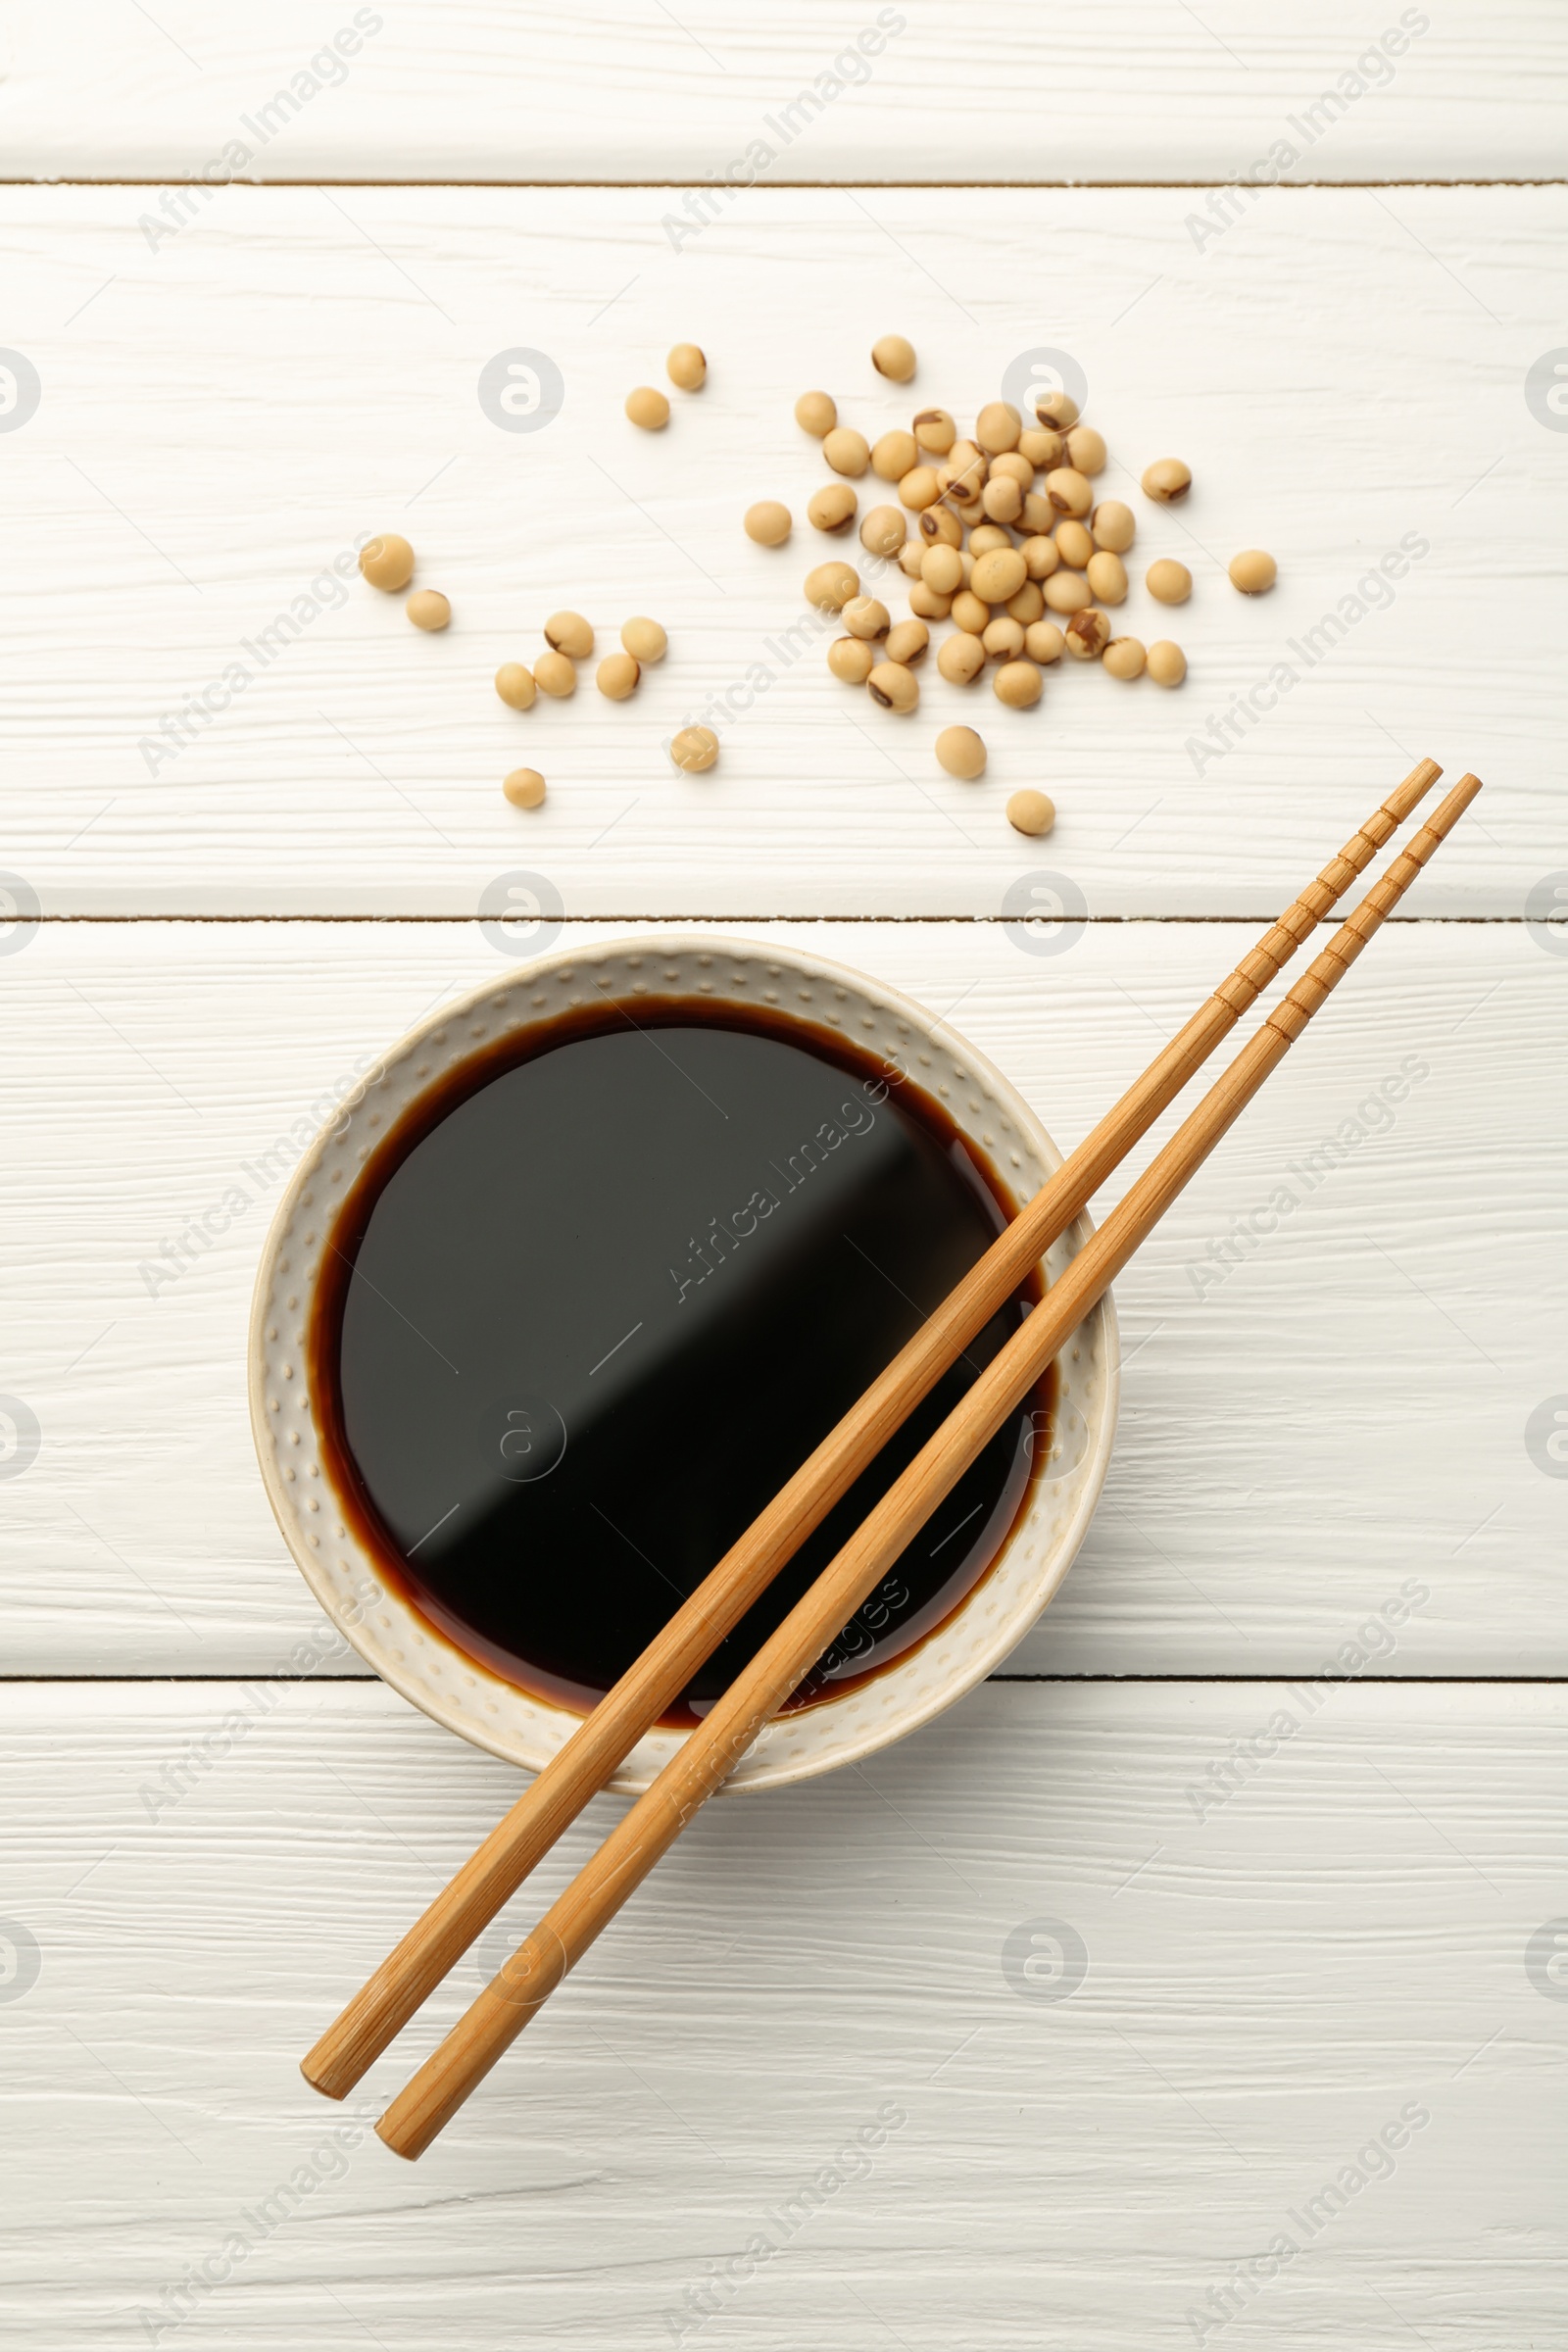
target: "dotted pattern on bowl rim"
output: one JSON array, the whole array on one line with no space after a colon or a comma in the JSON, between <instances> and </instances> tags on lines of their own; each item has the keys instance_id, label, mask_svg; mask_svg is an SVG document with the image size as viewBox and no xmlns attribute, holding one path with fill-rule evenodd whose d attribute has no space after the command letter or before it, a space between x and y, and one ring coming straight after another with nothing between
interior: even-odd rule
<instances>
[{"instance_id":1,"label":"dotted pattern on bowl rim","mask_svg":"<svg viewBox=\"0 0 1568 2352\"><path fill-rule=\"evenodd\" d=\"M605 997L635 1002L638 995L754 1004L800 1015L907 1070L990 1160L1021 1204L1061 1160L1023 1101L989 1065L865 976L774 944L657 936L561 953L480 989L416 1029L377 1064L310 1147L278 1210L262 1255L251 1334L251 1406L268 1493L288 1547L323 1610L370 1666L425 1713L489 1751L535 1771L567 1740L579 1718L523 1692L463 1655L404 1598L379 1585L375 1564L339 1517L317 1439L305 1369L310 1303L331 1227L363 1161L409 1105L454 1065L500 1037ZM905 1735L974 1686L1018 1641L1066 1574L1098 1495L1114 1422L1118 1379L1114 1317L1103 1300L1057 1359L1061 1402L1087 1425L1084 1451L1062 1479L1039 1479L1007 1547L970 1598L914 1651L858 1689L768 1725L726 1787L732 1790L778 1786L861 1757ZM637 1744L610 1786L625 1794L641 1791L678 1749L683 1734L656 1730ZM1085 1236L1082 1220L1047 1255L1048 1273L1058 1276Z\"/></svg>"}]
</instances>

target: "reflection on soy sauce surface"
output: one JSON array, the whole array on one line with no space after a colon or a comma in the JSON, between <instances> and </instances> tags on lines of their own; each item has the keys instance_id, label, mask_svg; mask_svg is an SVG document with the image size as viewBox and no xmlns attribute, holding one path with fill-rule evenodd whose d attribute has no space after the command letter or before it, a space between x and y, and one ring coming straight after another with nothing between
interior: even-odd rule
<instances>
[{"instance_id":1,"label":"reflection on soy sauce surface","mask_svg":"<svg viewBox=\"0 0 1568 2352\"><path fill-rule=\"evenodd\" d=\"M459 1647L533 1692L583 1711L614 1681L1000 1231L1005 1213L982 1168L932 1099L825 1031L638 1001L634 1025L610 1005L468 1064L387 1140L343 1211L313 1332L314 1385L333 1479L386 1569ZM996 1557L1023 1502L1046 1402L1037 1392L1001 1431L825 1655L793 1703L830 1695L907 1651L955 1608ZM669 1720L689 1725L720 1694L1028 1311L1023 1293L999 1313L695 1679Z\"/></svg>"}]
</instances>

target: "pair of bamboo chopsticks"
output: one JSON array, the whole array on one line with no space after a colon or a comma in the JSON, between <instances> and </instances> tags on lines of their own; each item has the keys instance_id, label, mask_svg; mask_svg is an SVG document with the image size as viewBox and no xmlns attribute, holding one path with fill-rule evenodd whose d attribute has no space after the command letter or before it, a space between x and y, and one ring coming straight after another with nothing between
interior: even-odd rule
<instances>
[{"instance_id":1,"label":"pair of bamboo chopsticks","mask_svg":"<svg viewBox=\"0 0 1568 2352\"><path fill-rule=\"evenodd\" d=\"M303 2061L306 2079L329 2096L344 2097L893 1434L1415 808L1442 771L1424 760L1301 894L1033 1199L628 1669ZM377 2131L403 2156L419 2156L714 1790L1052 1360L1277 1064L1482 787L1466 774L1275 1010L612 1834L382 2117Z\"/></svg>"}]
</instances>

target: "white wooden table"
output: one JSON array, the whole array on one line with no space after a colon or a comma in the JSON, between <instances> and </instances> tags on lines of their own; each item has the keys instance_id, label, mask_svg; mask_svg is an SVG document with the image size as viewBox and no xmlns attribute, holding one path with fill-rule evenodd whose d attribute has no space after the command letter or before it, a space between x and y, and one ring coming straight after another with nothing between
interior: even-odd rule
<instances>
[{"instance_id":1,"label":"white wooden table","mask_svg":"<svg viewBox=\"0 0 1568 2352\"><path fill-rule=\"evenodd\" d=\"M390 0L373 7L17 7L0 101L0 466L6 536L3 1011L4 1864L0 1892L5 2339L21 2347L565 2346L1124 2348L1325 2342L1494 2352L1566 2345L1561 2105L1568 2039L1564 1565L1568 1161L1564 629L1563 15L1544 0L1409 10L1144 0L986 23L952 6L755 11L609 0L584 13ZM952 1014L1069 1145L1417 754L1488 779L1473 820L1117 1288L1127 1360L1122 1431L1103 1504L1064 1593L991 1686L863 1772L709 1811L541 2022L416 2169L386 2155L368 2124L479 1982L470 1962L343 2112L318 2103L294 2071L302 2049L514 1793L514 1776L416 1715L340 1649L307 1672L318 1617L266 1511L243 1412L243 1324L281 1136L434 1000L498 970L476 912L497 876L541 875L569 939L646 921L799 931ZM903 414L865 354L892 327L920 349L919 394L967 416L1033 353L1068 353L1120 463L1179 450L1199 476L1187 509L1141 514L1138 556L1179 554L1197 575L1180 695L1057 674L1035 713L983 709L993 766L979 787L941 774L930 736L976 708L933 679L916 721L876 726L791 639L809 532L776 556L740 536L739 510L820 478L789 409L816 381L860 424ZM487 678L561 605L663 617L672 653L634 702L503 710ZM332 564L373 529L404 529L458 617L428 641ZM1079 891L1091 919L1067 954L1023 954L1003 918L1008 889L1045 869ZM477 396L487 362L543 351L564 387L548 431L501 431ZM619 413L677 337L708 347L711 382L654 439ZM1424 550L1313 662L1291 652L1396 548ZM722 759L710 777L676 778L662 742L719 697ZM1249 542L1281 556L1272 597L1237 599L1220 566ZM1058 801L1049 843L1010 834L1001 806L1026 780ZM498 777L525 759L552 778L542 812L508 808ZM1284 1183L1299 1209L1244 1251L1227 1241ZM558 1887L612 1815L601 1799L541 1877ZM1040 1987L1015 1956L1046 1922L1068 1961ZM1126 625L1169 628L1136 588Z\"/></svg>"}]
</instances>

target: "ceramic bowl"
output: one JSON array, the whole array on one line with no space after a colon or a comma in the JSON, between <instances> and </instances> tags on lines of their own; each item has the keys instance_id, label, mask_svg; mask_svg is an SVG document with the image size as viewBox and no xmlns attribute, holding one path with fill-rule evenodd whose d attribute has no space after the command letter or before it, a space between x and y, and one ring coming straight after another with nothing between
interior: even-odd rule
<instances>
[{"instance_id":1,"label":"ceramic bowl","mask_svg":"<svg viewBox=\"0 0 1568 2352\"><path fill-rule=\"evenodd\" d=\"M655 934L586 944L522 966L430 1016L387 1053L308 1149L278 1208L259 1267L250 1331L249 1388L253 1430L267 1493L284 1538L317 1601L371 1668L427 1715L487 1751L536 1771L566 1741L580 1718L520 1690L456 1648L406 1597L381 1583L375 1558L339 1513L310 1407L306 1338L328 1233L364 1160L414 1101L476 1050L593 999L690 996L694 1006L761 1004L845 1036L906 1070L930 1094L1021 1203L1060 1163L1054 1145L1009 1083L944 1021L875 980L791 944ZM732 1791L783 1786L865 1757L924 1724L974 1687L1010 1651L1057 1589L1082 1542L1104 1478L1116 1423L1119 1359L1113 1307L1107 1295L1062 1352L1053 1449L1001 1554L965 1600L923 1642L860 1686L770 1724L727 1783ZM653 1730L633 1749L611 1786L624 1794L643 1791L679 1746L680 1731ZM1082 1216L1048 1255L1048 1274L1056 1277L1093 1229Z\"/></svg>"}]
</instances>

